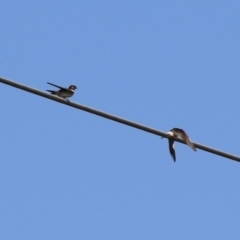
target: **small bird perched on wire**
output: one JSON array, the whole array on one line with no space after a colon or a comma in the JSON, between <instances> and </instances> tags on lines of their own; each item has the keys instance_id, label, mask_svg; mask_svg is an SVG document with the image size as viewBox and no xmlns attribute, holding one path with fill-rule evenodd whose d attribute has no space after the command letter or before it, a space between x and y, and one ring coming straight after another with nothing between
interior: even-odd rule
<instances>
[{"instance_id":1,"label":"small bird perched on wire","mask_svg":"<svg viewBox=\"0 0 240 240\"><path fill-rule=\"evenodd\" d=\"M74 93L75 89L76 89L78 88L74 85L70 85L69 88L64 88L60 86L47 82L47 83L60 89L61 90L56 91L50 90L45 90L47 91L54 95L56 95L63 98L69 100L66 98L72 97Z\"/></svg>"},{"instance_id":2,"label":"small bird perched on wire","mask_svg":"<svg viewBox=\"0 0 240 240\"><path fill-rule=\"evenodd\" d=\"M176 159L176 155L174 145L174 138L180 138L195 151L196 151L196 149L194 145L191 141L186 132L182 129L176 128L172 128L167 134L170 136L168 140L169 142L169 150L172 157L175 163Z\"/></svg>"}]
</instances>

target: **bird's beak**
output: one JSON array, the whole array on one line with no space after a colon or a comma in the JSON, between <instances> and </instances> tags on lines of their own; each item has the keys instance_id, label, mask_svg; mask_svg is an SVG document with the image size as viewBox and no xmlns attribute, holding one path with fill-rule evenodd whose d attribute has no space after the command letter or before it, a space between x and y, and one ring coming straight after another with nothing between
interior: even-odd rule
<instances>
[{"instance_id":1,"label":"bird's beak","mask_svg":"<svg viewBox=\"0 0 240 240\"><path fill-rule=\"evenodd\" d=\"M171 135L171 132L167 132L167 135ZM161 139L164 138L166 137L161 137Z\"/></svg>"}]
</instances>

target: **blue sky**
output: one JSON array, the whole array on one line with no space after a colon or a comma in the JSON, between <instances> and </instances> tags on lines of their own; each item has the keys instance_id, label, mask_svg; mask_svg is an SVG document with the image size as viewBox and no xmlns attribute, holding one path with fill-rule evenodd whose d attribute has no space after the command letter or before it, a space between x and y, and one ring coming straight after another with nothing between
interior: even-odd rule
<instances>
[{"instance_id":1,"label":"blue sky","mask_svg":"<svg viewBox=\"0 0 240 240\"><path fill-rule=\"evenodd\" d=\"M0 239L91 239L126 239L240 239L240 204L239 183L240 163L199 150L195 152L185 145L176 142L177 163L173 162L169 153L167 140L159 137L55 102L0 83L1 91L1 111L0 212ZM166 132L174 127L184 128L193 141L234 154L239 155L240 134L237 134L240 116L238 112L239 94L240 14L240 1L234 1L96 1L9 1L0 3L1 24L0 53L0 75L4 77L41 90L52 89L46 82L50 82L67 87L71 84L79 86L71 100Z\"/></svg>"}]
</instances>

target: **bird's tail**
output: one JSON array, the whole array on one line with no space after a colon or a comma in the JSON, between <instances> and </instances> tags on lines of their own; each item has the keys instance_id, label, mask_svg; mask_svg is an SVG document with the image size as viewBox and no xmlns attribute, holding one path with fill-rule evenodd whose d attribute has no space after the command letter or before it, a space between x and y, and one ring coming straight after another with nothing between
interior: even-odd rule
<instances>
[{"instance_id":1,"label":"bird's tail","mask_svg":"<svg viewBox=\"0 0 240 240\"><path fill-rule=\"evenodd\" d=\"M45 90L47 91L54 95L56 95L56 91L50 90Z\"/></svg>"},{"instance_id":2,"label":"bird's tail","mask_svg":"<svg viewBox=\"0 0 240 240\"><path fill-rule=\"evenodd\" d=\"M186 142L188 145L189 146L195 151L197 151L194 145L189 138L188 138Z\"/></svg>"}]
</instances>

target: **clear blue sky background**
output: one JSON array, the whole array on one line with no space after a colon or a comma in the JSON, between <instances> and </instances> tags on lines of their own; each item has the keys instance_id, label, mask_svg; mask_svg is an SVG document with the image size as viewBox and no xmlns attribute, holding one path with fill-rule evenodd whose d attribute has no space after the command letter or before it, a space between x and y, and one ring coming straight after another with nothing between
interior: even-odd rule
<instances>
[{"instance_id":1,"label":"clear blue sky background","mask_svg":"<svg viewBox=\"0 0 240 240\"><path fill-rule=\"evenodd\" d=\"M58 103L0 83L1 97L0 225L0 239L11 240L40 239L128 240L187 239L240 239L240 163L199 150L195 152L185 145L177 143L177 163L173 162L169 153L167 140L159 137ZM41 90L55 89L45 83L49 81L62 86L77 85L78 89L71 100L166 132L174 127L184 128L193 141L237 155L240 154L239 114L240 62L240 1L181 1L177 0L157 1L96 1L9 1L0 2L1 23L0 28L0 75L4 77Z\"/></svg>"}]
</instances>

